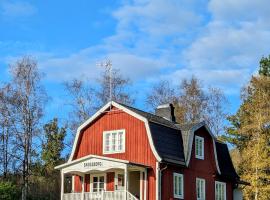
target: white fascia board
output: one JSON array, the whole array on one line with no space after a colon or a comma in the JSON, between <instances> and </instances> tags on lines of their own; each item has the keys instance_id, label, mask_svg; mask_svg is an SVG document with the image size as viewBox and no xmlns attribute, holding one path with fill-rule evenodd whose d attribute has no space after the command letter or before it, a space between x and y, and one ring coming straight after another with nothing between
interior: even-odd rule
<instances>
[{"instance_id":1,"label":"white fascia board","mask_svg":"<svg viewBox=\"0 0 270 200\"><path fill-rule=\"evenodd\" d=\"M76 134L72 149L68 162L71 162L75 152L80 134L81 134L81 130L91 123L94 120L103 113L105 113L103 112L111 106L111 105L119 109L120 109L134 117L144 122L147 134L148 140L150 144L151 149L156 158L160 163L161 159L157 152L153 143L153 141L149 126L148 121L146 118L136 113L117 103L113 101L112 101L110 102L109 102L105 105L99 110L91 117L78 128Z\"/></svg>"}]
</instances>

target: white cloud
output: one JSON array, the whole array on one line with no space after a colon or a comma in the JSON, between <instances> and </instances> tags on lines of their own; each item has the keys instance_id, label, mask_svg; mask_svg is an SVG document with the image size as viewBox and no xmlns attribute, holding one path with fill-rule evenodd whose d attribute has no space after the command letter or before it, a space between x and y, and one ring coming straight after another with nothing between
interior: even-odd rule
<instances>
[{"instance_id":1,"label":"white cloud","mask_svg":"<svg viewBox=\"0 0 270 200\"><path fill-rule=\"evenodd\" d=\"M121 69L122 73L135 81L145 80L151 82L163 78L167 78L175 82L182 78L188 77L193 74L202 79L204 83L220 87L230 92L239 91L239 87L244 83L255 70L261 57L270 53L270 9L267 0L250 1L246 0L213 0L209 1L203 0L170 0L136 0L132 1L125 1L112 15L117 21L115 33L101 41L98 45L83 49L66 56L51 55L38 55L42 69L47 73L49 79L61 81L80 76L95 79L100 70L95 63L105 58L110 58L115 68Z\"/></svg>"},{"instance_id":2,"label":"white cloud","mask_svg":"<svg viewBox=\"0 0 270 200\"><path fill-rule=\"evenodd\" d=\"M258 0L254 1L246 0L211 0L209 3L209 9L216 20L224 20L232 22L243 21L257 20L260 19L269 18L270 14L269 0Z\"/></svg>"},{"instance_id":3,"label":"white cloud","mask_svg":"<svg viewBox=\"0 0 270 200\"><path fill-rule=\"evenodd\" d=\"M114 11L114 15L118 20L118 30L125 30L130 29L153 36L166 36L171 35L182 34L186 31L190 31L190 28L200 25L202 19L202 15L195 11L194 7L189 5L193 5L193 1L178 1L174 0L170 1L160 0L150 0L148 1L134 1L123 6L115 12Z\"/></svg>"},{"instance_id":4,"label":"white cloud","mask_svg":"<svg viewBox=\"0 0 270 200\"><path fill-rule=\"evenodd\" d=\"M16 17L22 17L31 16L36 13L37 9L31 4L27 2L23 1L8 1L4 0L0 2L0 13L2 17L8 19Z\"/></svg>"},{"instance_id":5,"label":"white cloud","mask_svg":"<svg viewBox=\"0 0 270 200\"><path fill-rule=\"evenodd\" d=\"M270 16L268 1L243 1L245 0L236 1L230 0L224 1L213 0L209 2L209 9L212 15L212 18L199 35L182 53L182 56L185 62L186 69L193 72L211 84L216 84L231 92L234 91L239 91L239 89L256 70L261 57L270 53L270 28L269 24Z\"/></svg>"}]
</instances>

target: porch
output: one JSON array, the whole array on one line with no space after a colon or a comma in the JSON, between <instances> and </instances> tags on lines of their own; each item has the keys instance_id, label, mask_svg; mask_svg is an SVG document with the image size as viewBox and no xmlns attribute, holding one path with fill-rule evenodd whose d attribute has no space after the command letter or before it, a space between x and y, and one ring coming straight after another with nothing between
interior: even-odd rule
<instances>
[{"instance_id":1,"label":"porch","mask_svg":"<svg viewBox=\"0 0 270 200\"><path fill-rule=\"evenodd\" d=\"M147 166L138 165L125 160L90 155L86 157L61 165L56 168L61 169L61 200L146 200L147 180Z\"/></svg>"}]
</instances>

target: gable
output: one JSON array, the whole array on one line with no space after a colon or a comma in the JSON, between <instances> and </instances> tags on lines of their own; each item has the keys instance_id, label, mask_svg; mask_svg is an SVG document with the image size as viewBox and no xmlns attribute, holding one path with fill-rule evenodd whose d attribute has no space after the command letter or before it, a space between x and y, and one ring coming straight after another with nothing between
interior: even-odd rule
<instances>
[{"instance_id":1,"label":"gable","mask_svg":"<svg viewBox=\"0 0 270 200\"><path fill-rule=\"evenodd\" d=\"M151 150L151 151L156 159L156 160L160 161L161 159L157 152L153 143L153 142L148 122L145 118L134 112L115 102L109 102L104 106L95 114L88 120L78 128L75 138L71 154L68 162L70 162L75 159L76 159L76 157L78 146L83 139L82 138L84 133L87 128L87 127L91 127L91 123L95 123L95 120L100 120L101 116L108 114L110 112L108 112L111 107L111 106L115 108L129 116L141 122L145 131L146 139L145 139L148 143ZM111 125L122 121L123 123L123 120L119 119L115 119ZM109 111L112 112L116 112L114 111Z\"/></svg>"}]
</instances>

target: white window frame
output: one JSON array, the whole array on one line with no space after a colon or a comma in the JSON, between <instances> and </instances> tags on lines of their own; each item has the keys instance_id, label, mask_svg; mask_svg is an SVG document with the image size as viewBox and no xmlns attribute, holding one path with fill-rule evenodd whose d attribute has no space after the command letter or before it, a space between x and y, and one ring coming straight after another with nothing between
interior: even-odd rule
<instances>
[{"instance_id":1,"label":"white window frame","mask_svg":"<svg viewBox=\"0 0 270 200\"><path fill-rule=\"evenodd\" d=\"M195 158L204 160L204 138L199 136L195 136ZM197 153L197 144L196 146L197 142L197 141L201 141L202 144L201 149L200 149L198 149L198 152L200 152L200 150L201 150L201 155L198 155ZM198 148L199 148L199 144L198 143Z\"/></svg>"},{"instance_id":2,"label":"white window frame","mask_svg":"<svg viewBox=\"0 0 270 200\"><path fill-rule=\"evenodd\" d=\"M107 131L103 131L103 154L107 154L124 153L125 151L125 130L123 129L119 129L121 130L113 130ZM118 138L119 132L122 132L123 136L122 134L122 149L120 150L118 149L119 145L118 140L119 140ZM118 133L116 134L115 145L116 146L115 150L112 150L112 134L114 133ZM106 135L108 135L109 133L109 149L107 152L106 147Z\"/></svg>"},{"instance_id":3,"label":"white window frame","mask_svg":"<svg viewBox=\"0 0 270 200\"><path fill-rule=\"evenodd\" d=\"M183 174L177 173L173 173L173 184L174 198L183 199L184 199L184 178ZM179 194L175 193L175 188L176 184L175 181L175 177L180 178L181 178L182 182L181 187L182 194ZM179 187L179 186L180 185L176 186Z\"/></svg>"},{"instance_id":4,"label":"white window frame","mask_svg":"<svg viewBox=\"0 0 270 200\"><path fill-rule=\"evenodd\" d=\"M215 200L226 200L226 183L225 182L215 181ZM219 191L217 191L217 185L220 185L224 187L224 189L223 194L220 195L223 195L223 199L221 196L216 196L219 195Z\"/></svg>"},{"instance_id":5,"label":"white window frame","mask_svg":"<svg viewBox=\"0 0 270 200\"><path fill-rule=\"evenodd\" d=\"M206 189L205 183L205 179L200 178L196 178L196 196L197 200L205 200L205 194L206 196L205 192L206 190L205 187ZM197 188L199 183L199 188L201 185L200 183L202 182L203 183L202 186L202 188L200 188L200 190L202 192L201 195L203 197L198 198L198 191Z\"/></svg>"},{"instance_id":6,"label":"white window frame","mask_svg":"<svg viewBox=\"0 0 270 200\"><path fill-rule=\"evenodd\" d=\"M95 177L99 177L99 179L102 175L104 178L104 191L108 190L107 189L107 184L106 186L107 180L107 174L105 173L99 173L95 174L90 174L90 191L93 192L93 178Z\"/></svg>"}]
</instances>

